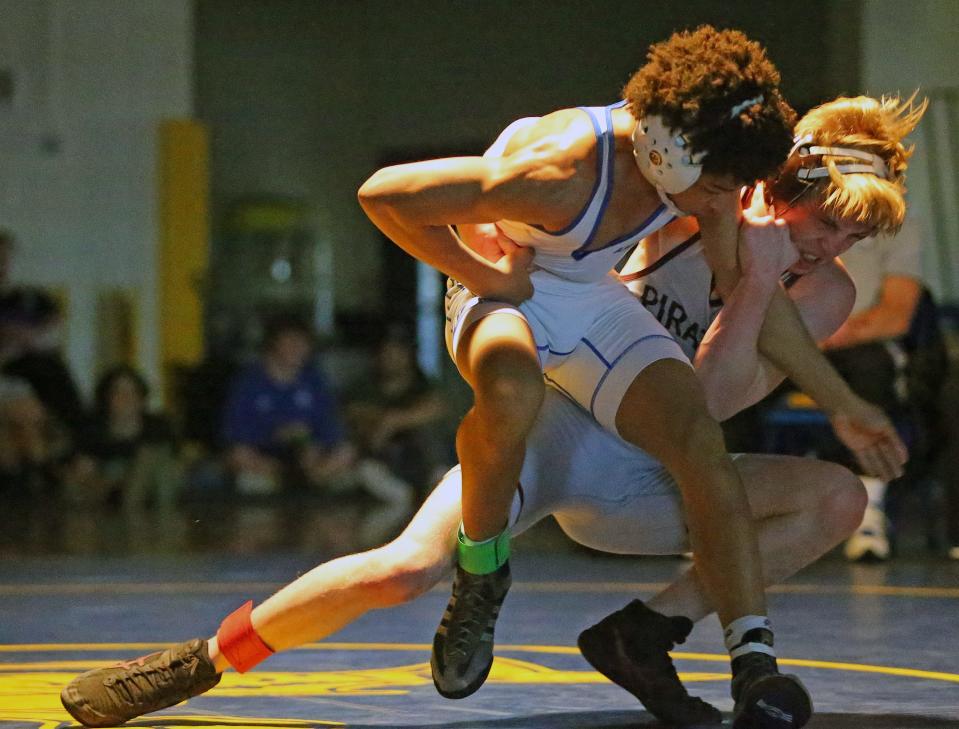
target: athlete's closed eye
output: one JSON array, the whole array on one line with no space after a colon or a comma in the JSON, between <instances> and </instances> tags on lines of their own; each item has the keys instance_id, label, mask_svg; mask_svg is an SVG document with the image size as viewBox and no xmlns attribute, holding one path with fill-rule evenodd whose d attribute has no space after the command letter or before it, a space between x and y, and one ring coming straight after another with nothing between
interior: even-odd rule
<instances>
[{"instance_id":1,"label":"athlete's closed eye","mask_svg":"<svg viewBox=\"0 0 959 729\"><path fill-rule=\"evenodd\" d=\"M821 215L817 216L818 220L822 227L823 227L830 231L836 231L840 228L837 222L827 215Z\"/></svg>"}]
</instances>

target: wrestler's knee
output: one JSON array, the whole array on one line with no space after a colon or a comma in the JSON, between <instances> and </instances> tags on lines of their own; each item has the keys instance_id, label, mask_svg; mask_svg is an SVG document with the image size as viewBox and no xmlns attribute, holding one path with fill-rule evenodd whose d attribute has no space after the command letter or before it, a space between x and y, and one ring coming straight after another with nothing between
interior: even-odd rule
<instances>
[{"instance_id":1,"label":"wrestler's knee","mask_svg":"<svg viewBox=\"0 0 959 729\"><path fill-rule=\"evenodd\" d=\"M710 473L721 467L731 467L721 427L706 411L688 414L679 423L680 427L671 439L670 467L676 470L692 475Z\"/></svg>"},{"instance_id":2,"label":"wrestler's knee","mask_svg":"<svg viewBox=\"0 0 959 729\"><path fill-rule=\"evenodd\" d=\"M818 504L819 513L817 521L821 526L823 532L830 535L835 542L843 540L855 531L861 523L868 500L867 494L860 478L847 469L836 464L823 463L824 472L819 482L825 485L825 492Z\"/></svg>"},{"instance_id":3,"label":"wrestler's knee","mask_svg":"<svg viewBox=\"0 0 959 729\"><path fill-rule=\"evenodd\" d=\"M502 356L485 360L481 366L474 369L475 412L486 424L495 425L494 431L508 437L511 433L523 438L531 427L543 401L545 390L541 372L538 367L515 356Z\"/></svg>"},{"instance_id":4,"label":"wrestler's knee","mask_svg":"<svg viewBox=\"0 0 959 729\"><path fill-rule=\"evenodd\" d=\"M382 560L381 576L371 591L377 607L383 608L396 606L412 601L430 590L448 574L451 564L449 560L439 558L431 553L413 552L406 545L393 543L373 552L373 558Z\"/></svg>"}]
</instances>

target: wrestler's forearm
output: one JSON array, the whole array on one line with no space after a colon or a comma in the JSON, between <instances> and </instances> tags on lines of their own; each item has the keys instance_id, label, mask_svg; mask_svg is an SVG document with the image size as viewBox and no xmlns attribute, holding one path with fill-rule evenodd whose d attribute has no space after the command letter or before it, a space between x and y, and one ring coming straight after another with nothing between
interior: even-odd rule
<instances>
[{"instance_id":1,"label":"wrestler's forearm","mask_svg":"<svg viewBox=\"0 0 959 729\"><path fill-rule=\"evenodd\" d=\"M718 214L707 217L698 217L697 221L705 257L714 275L714 283L717 291L726 299L731 294L740 279L740 271L738 257L738 245L740 230L741 211L738 201L731 201L730 208Z\"/></svg>"},{"instance_id":2,"label":"wrestler's forearm","mask_svg":"<svg viewBox=\"0 0 959 729\"><path fill-rule=\"evenodd\" d=\"M844 409L856 396L820 350L807 329L794 302L780 289L774 295L769 305L759 340L759 352L786 375L803 391L813 399L822 410L831 415Z\"/></svg>"},{"instance_id":3,"label":"wrestler's forearm","mask_svg":"<svg viewBox=\"0 0 959 729\"><path fill-rule=\"evenodd\" d=\"M769 304L778 284L746 276L742 278L725 301L721 312L711 325L697 351L694 363L698 375L703 384L710 413L716 420L724 420L751 404L756 398L756 392L764 393L769 389L765 383L768 370L759 353L757 344Z\"/></svg>"},{"instance_id":4,"label":"wrestler's forearm","mask_svg":"<svg viewBox=\"0 0 959 729\"><path fill-rule=\"evenodd\" d=\"M448 227L453 224L492 222L515 214L519 220L538 219L541 190L524 187L525 175L501 160L472 157L461 157L398 165L379 170L363 183L357 194L359 203L372 222L391 240L414 257L455 278L474 291L483 292L494 288L502 275L495 266L465 244Z\"/></svg>"},{"instance_id":5,"label":"wrestler's forearm","mask_svg":"<svg viewBox=\"0 0 959 729\"><path fill-rule=\"evenodd\" d=\"M465 245L446 226L424 225L412 221L389 203L365 199L361 196L361 204L368 217L379 230L406 252L421 261L456 279L472 290L484 290L487 286L489 278L495 276L496 271L488 261Z\"/></svg>"}]
</instances>

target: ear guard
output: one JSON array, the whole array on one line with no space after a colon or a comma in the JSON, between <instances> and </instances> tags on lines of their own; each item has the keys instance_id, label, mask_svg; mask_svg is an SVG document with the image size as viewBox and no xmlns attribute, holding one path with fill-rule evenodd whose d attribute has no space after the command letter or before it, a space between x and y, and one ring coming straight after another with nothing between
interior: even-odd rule
<instances>
[{"instance_id":1,"label":"ear guard","mask_svg":"<svg viewBox=\"0 0 959 729\"><path fill-rule=\"evenodd\" d=\"M691 187L700 177L702 170L701 162L705 154L692 154L687 150L688 141L684 135L666 127L660 116L647 116L637 122L632 133L633 153L640 170L646 179L663 192L670 194L680 193Z\"/></svg>"}]
</instances>

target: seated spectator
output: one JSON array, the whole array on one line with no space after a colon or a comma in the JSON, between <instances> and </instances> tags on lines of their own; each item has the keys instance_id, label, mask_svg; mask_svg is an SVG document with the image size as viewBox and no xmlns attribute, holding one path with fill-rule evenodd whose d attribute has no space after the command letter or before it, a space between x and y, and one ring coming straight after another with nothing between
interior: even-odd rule
<instances>
[{"instance_id":1,"label":"seated spectator","mask_svg":"<svg viewBox=\"0 0 959 729\"><path fill-rule=\"evenodd\" d=\"M278 315L266 324L262 353L259 359L236 377L226 404L223 430L229 468L234 472L236 489L242 494L253 495L273 494L285 489L306 488L325 493L347 492L362 487L379 498L405 507L411 500L410 488L380 464L368 459L358 460L356 449L345 438L338 416L335 398L327 382L313 362L312 332L306 323L294 316Z\"/></svg>"},{"instance_id":2,"label":"seated spectator","mask_svg":"<svg viewBox=\"0 0 959 729\"><path fill-rule=\"evenodd\" d=\"M382 341L377 352L373 374L354 384L351 390L347 411L353 431L363 452L381 461L393 472L409 483L424 490L434 481L439 471L449 467L439 450L452 436L442 432L447 414L446 404L417 365L409 334L395 327Z\"/></svg>"},{"instance_id":3,"label":"seated spectator","mask_svg":"<svg viewBox=\"0 0 959 729\"><path fill-rule=\"evenodd\" d=\"M50 295L36 288L14 287L0 295L0 372L6 376L26 380L49 414L53 416L71 433L75 432L83 417L82 401L73 378L59 350L60 311L58 305Z\"/></svg>"},{"instance_id":4,"label":"seated spectator","mask_svg":"<svg viewBox=\"0 0 959 729\"><path fill-rule=\"evenodd\" d=\"M907 224L896 237L865 239L842 255L841 259L856 286L856 299L850 316L840 329L822 344L833 364L858 395L883 408L895 421L910 449L910 460L906 478L917 478L918 468L928 464L937 394L942 383L944 354L936 323L928 321L930 308L934 306L923 284L920 271L920 238L917 226ZM846 542L845 553L848 559L886 559L890 554L885 509L887 484L875 478L862 477L870 498L860 529Z\"/></svg>"},{"instance_id":5,"label":"seated spectator","mask_svg":"<svg viewBox=\"0 0 959 729\"><path fill-rule=\"evenodd\" d=\"M940 414L939 421L942 446L937 464L939 477L944 487L944 516L946 523L947 554L950 559L959 561L959 419L956 415L959 410L959 369L956 365L959 360L959 350L954 348L957 343L954 328L949 338L952 363L940 393Z\"/></svg>"},{"instance_id":6,"label":"seated spectator","mask_svg":"<svg viewBox=\"0 0 959 729\"><path fill-rule=\"evenodd\" d=\"M134 369L124 364L111 369L100 378L96 386L94 412L79 431L74 456L64 468L64 495L69 501L89 503L119 503L126 507L141 507L147 504L169 506L174 503L181 487L182 480L177 458L176 442L171 425L164 416L148 411L148 387L143 377Z\"/></svg>"},{"instance_id":7,"label":"seated spectator","mask_svg":"<svg viewBox=\"0 0 959 729\"><path fill-rule=\"evenodd\" d=\"M36 397L28 382L0 375L0 496L10 499L27 499L48 493L56 484L55 470L57 462L66 446L66 439L57 431L42 404Z\"/></svg>"}]
</instances>

